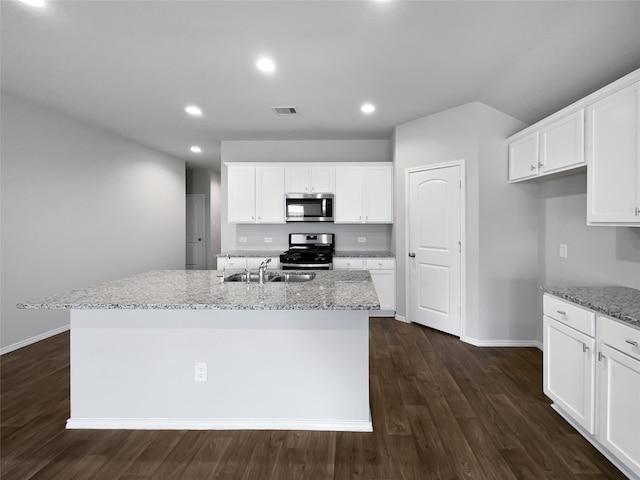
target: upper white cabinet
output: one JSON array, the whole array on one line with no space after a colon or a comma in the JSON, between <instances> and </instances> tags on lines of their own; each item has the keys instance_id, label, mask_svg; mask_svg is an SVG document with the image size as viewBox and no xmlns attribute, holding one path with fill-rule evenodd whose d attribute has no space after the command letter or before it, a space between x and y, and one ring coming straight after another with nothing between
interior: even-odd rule
<instances>
[{"instance_id":1,"label":"upper white cabinet","mask_svg":"<svg viewBox=\"0 0 640 480\"><path fill-rule=\"evenodd\" d=\"M255 207L256 194L255 193L255 167L251 166L228 166L228 221L242 223L255 223L256 212Z\"/></svg>"},{"instance_id":2,"label":"upper white cabinet","mask_svg":"<svg viewBox=\"0 0 640 480\"><path fill-rule=\"evenodd\" d=\"M587 194L587 223L593 225L605 225L640 226L640 81L607 96L587 107L586 132L588 173Z\"/></svg>"},{"instance_id":3,"label":"upper white cabinet","mask_svg":"<svg viewBox=\"0 0 640 480\"><path fill-rule=\"evenodd\" d=\"M331 166L291 166L285 168L285 189L286 193L334 193L335 189L335 167Z\"/></svg>"},{"instance_id":4,"label":"upper white cabinet","mask_svg":"<svg viewBox=\"0 0 640 480\"><path fill-rule=\"evenodd\" d=\"M539 128L521 138L517 138L509 143L509 182L516 182L530 179L583 166L585 165L584 152L584 109L561 116L550 123L541 124Z\"/></svg>"},{"instance_id":5,"label":"upper white cabinet","mask_svg":"<svg viewBox=\"0 0 640 480\"><path fill-rule=\"evenodd\" d=\"M263 166L257 167L253 166L229 165L228 170L228 221L239 223L285 223L284 210L284 168L277 166Z\"/></svg>"},{"instance_id":6,"label":"upper white cabinet","mask_svg":"<svg viewBox=\"0 0 640 480\"><path fill-rule=\"evenodd\" d=\"M509 181L512 182L520 181L532 178L538 176L539 139L539 132L535 131L518 140L514 141L509 144Z\"/></svg>"},{"instance_id":7,"label":"upper white cabinet","mask_svg":"<svg viewBox=\"0 0 640 480\"><path fill-rule=\"evenodd\" d=\"M391 165L382 165L378 166L352 166L336 167L335 210L335 223L393 223L393 170Z\"/></svg>"},{"instance_id":8,"label":"upper white cabinet","mask_svg":"<svg viewBox=\"0 0 640 480\"><path fill-rule=\"evenodd\" d=\"M541 129L540 134L540 147L538 169L540 176L585 165L584 150L584 110L580 109L576 112L560 119Z\"/></svg>"}]
</instances>

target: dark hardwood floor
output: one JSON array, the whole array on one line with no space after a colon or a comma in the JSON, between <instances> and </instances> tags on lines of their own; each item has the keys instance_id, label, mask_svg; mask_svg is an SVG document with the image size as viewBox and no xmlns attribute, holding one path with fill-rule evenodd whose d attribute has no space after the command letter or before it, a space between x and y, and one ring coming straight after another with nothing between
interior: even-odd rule
<instances>
[{"instance_id":1,"label":"dark hardwood floor","mask_svg":"<svg viewBox=\"0 0 640 480\"><path fill-rule=\"evenodd\" d=\"M86 479L131 480L154 479L254 479L258 480L329 479L365 479L388 480L411 479L619 479L626 478L549 407L549 401L542 393L542 353L534 348L476 348L448 335L413 324L405 324L392 319L378 318L371 319L370 380L373 433L282 431L163 431L65 430L65 422L69 414L69 335L64 333L1 357L1 479Z\"/></svg>"}]
</instances>

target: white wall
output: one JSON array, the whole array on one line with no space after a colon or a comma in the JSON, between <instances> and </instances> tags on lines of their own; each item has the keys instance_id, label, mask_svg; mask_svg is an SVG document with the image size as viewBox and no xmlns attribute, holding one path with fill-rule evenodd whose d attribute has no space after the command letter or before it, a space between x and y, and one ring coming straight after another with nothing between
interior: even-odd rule
<instances>
[{"instance_id":1,"label":"white wall","mask_svg":"<svg viewBox=\"0 0 640 480\"><path fill-rule=\"evenodd\" d=\"M586 172L581 174L543 180L539 181L542 220L540 232L541 254L541 284L554 285L617 285L640 289L640 228L593 226L586 226ZM559 257L559 247L560 243L568 245L567 259ZM541 324L537 335L542 336Z\"/></svg>"},{"instance_id":2,"label":"white wall","mask_svg":"<svg viewBox=\"0 0 640 480\"><path fill-rule=\"evenodd\" d=\"M395 130L395 220L392 239L397 259L397 310L400 317L406 315L405 292L406 257L405 238L405 171L409 168L464 159L466 163L466 237L463 241L466 247L466 325L462 336L477 344L510 341L533 341L535 336L536 304L537 215L536 185L519 185L512 188L507 182L507 145L505 139L526 125L478 102L474 102L400 125ZM526 218L526 212L533 212L533 218ZM521 311L515 312L517 306L523 307Z\"/></svg>"},{"instance_id":3,"label":"white wall","mask_svg":"<svg viewBox=\"0 0 640 480\"><path fill-rule=\"evenodd\" d=\"M389 140L341 140L333 141L312 140L308 141L223 141L221 145L221 219L220 223L221 233L221 251L248 249L282 250L288 246L287 233L312 229L314 233L335 233L339 249L356 249L358 244L353 245L352 240L360 229L370 234L372 242L368 246L362 244L361 249L388 249L391 237L389 225L368 226L338 225L329 226L306 223L302 226L282 225L238 225L228 223L227 206L227 168L224 162L390 162L392 155L392 146ZM242 236L252 239L250 243L240 244L237 239ZM264 236L271 236L275 241L271 244L264 244Z\"/></svg>"},{"instance_id":4,"label":"white wall","mask_svg":"<svg viewBox=\"0 0 640 480\"><path fill-rule=\"evenodd\" d=\"M63 328L69 323L68 311L18 310L15 306L18 302L82 287L152 269L185 268L185 170L184 162L57 112L2 93L1 152L2 163L1 194L1 284L2 290L1 345L4 352Z\"/></svg>"}]
</instances>

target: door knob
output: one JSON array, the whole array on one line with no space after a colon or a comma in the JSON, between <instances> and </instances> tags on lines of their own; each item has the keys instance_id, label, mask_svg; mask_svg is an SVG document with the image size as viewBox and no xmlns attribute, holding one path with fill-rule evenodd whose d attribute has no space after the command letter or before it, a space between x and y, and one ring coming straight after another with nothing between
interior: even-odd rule
<instances>
[{"instance_id":1,"label":"door knob","mask_svg":"<svg viewBox=\"0 0 640 480\"><path fill-rule=\"evenodd\" d=\"M415 258L416 254L415 256L415 253L410 253L407 255L411 258Z\"/></svg>"},{"instance_id":2,"label":"door knob","mask_svg":"<svg viewBox=\"0 0 640 480\"><path fill-rule=\"evenodd\" d=\"M198 238L199 243L201 241L203 240L200 238Z\"/></svg>"}]
</instances>

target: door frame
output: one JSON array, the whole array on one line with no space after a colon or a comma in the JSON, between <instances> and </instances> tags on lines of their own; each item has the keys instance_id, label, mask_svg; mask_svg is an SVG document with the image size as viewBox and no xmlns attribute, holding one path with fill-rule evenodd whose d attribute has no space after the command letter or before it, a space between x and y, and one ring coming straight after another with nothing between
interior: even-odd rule
<instances>
[{"instance_id":1,"label":"door frame","mask_svg":"<svg viewBox=\"0 0 640 480\"><path fill-rule=\"evenodd\" d=\"M405 257L404 261L405 267L405 302L406 318L407 322L412 323L410 316L411 295L410 294L410 269L408 253L410 252L409 220L410 204L410 174L425 171L446 168L456 166L460 167L460 235L461 239L460 260L460 313L461 331L460 338L466 338L466 260L467 256L466 241L466 162L464 158L459 160L434 164L429 164L405 169Z\"/></svg>"}]
</instances>

